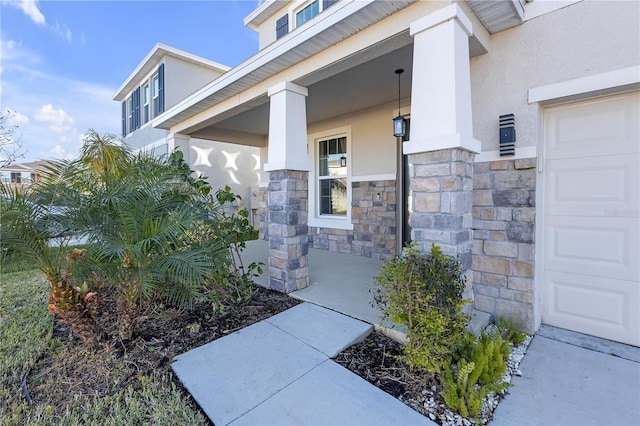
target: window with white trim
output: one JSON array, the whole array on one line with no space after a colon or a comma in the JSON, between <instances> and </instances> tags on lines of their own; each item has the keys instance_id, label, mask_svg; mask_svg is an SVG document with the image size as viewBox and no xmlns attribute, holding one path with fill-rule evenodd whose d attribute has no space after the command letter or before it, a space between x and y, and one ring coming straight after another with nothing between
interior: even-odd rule
<instances>
[{"instance_id":1,"label":"window with white trim","mask_svg":"<svg viewBox=\"0 0 640 426\"><path fill-rule=\"evenodd\" d=\"M319 206L319 215L342 216L346 217L348 208L347 203L348 175L347 177L347 138L344 136L318 141L318 184Z\"/></svg>"},{"instance_id":2,"label":"window with white trim","mask_svg":"<svg viewBox=\"0 0 640 426\"><path fill-rule=\"evenodd\" d=\"M150 115L150 107L149 103L150 101L150 86L148 83L143 86L143 95L142 93L143 101L143 123L147 123L149 121Z\"/></svg>"},{"instance_id":3,"label":"window with white trim","mask_svg":"<svg viewBox=\"0 0 640 426\"><path fill-rule=\"evenodd\" d=\"M127 130L128 128L128 133L132 132L135 129L134 124L134 112L133 99L133 95L131 95L127 100L128 125Z\"/></svg>"},{"instance_id":4,"label":"window with white trim","mask_svg":"<svg viewBox=\"0 0 640 426\"><path fill-rule=\"evenodd\" d=\"M310 156L314 168L310 174L309 191L309 226L353 230L353 225L351 221L351 130L350 125L308 135Z\"/></svg>"},{"instance_id":5,"label":"window with white trim","mask_svg":"<svg viewBox=\"0 0 640 426\"><path fill-rule=\"evenodd\" d=\"M153 107L153 111L152 115L154 116L158 115L159 105L159 101L160 83L159 74L155 74L152 78L152 91Z\"/></svg>"},{"instance_id":6,"label":"window with white trim","mask_svg":"<svg viewBox=\"0 0 640 426\"><path fill-rule=\"evenodd\" d=\"M316 16L320 12L319 7L319 2L320 1L316 0L311 3L296 13L296 27L298 27L311 19Z\"/></svg>"}]
</instances>

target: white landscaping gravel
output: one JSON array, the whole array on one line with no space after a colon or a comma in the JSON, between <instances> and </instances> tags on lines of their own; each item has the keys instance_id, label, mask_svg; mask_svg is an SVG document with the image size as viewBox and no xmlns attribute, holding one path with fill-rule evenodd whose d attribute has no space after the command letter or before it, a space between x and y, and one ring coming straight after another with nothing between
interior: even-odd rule
<instances>
[{"instance_id":1,"label":"white landscaping gravel","mask_svg":"<svg viewBox=\"0 0 640 426\"><path fill-rule=\"evenodd\" d=\"M444 403L438 403L434 397L437 392L436 386L431 387L422 391L424 398L422 403L414 400L403 402L415 408L421 404L427 412L430 419L438 422L445 426L471 426L477 423L471 419L465 418L448 408ZM510 345L512 350L507 363L507 371L503 377L502 382L510 383L513 376L521 376L522 374L519 368L521 362L533 337L528 335L524 342L520 345L516 346ZM501 399L507 394L507 390L496 393L492 392L485 398L483 407L478 418L480 424L486 424L492 419L493 413ZM489 332L492 326L490 325L487 330Z\"/></svg>"}]
</instances>

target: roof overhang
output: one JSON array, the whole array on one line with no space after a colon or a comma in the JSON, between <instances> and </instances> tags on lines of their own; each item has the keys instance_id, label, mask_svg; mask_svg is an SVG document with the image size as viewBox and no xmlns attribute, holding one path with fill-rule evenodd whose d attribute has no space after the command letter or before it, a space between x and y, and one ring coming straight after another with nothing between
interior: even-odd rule
<instances>
[{"instance_id":1,"label":"roof overhang","mask_svg":"<svg viewBox=\"0 0 640 426\"><path fill-rule=\"evenodd\" d=\"M268 0L262 2L255 10L244 19L244 25L251 29L255 29L288 3L288 0Z\"/></svg>"},{"instance_id":2,"label":"roof overhang","mask_svg":"<svg viewBox=\"0 0 640 426\"><path fill-rule=\"evenodd\" d=\"M522 24L524 21L524 10L525 0L466 0L478 18L489 32L493 34L512 27Z\"/></svg>"},{"instance_id":3,"label":"roof overhang","mask_svg":"<svg viewBox=\"0 0 640 426\"><path fill-rule=\"evenodd\" d=\"M326 11L314 18L314 24L302 27L288 34L256 54L173 107L152 121L154 127L168 129L208 109L277 74L354 35L369 26L416 2L417 0L386 1L362 0L363 1L339 2Z\"/></svg>"},{"instance_id":4,"label":"roof overhang","mask_svg":"<svg viewBox=\"0 0 640 426\"><path fill-rule=\"evenodd\" d=\"M157 43L154 47L145 57L120 87L113 96L113 100L122 101L139 85L141 80L147 75L156 69L161 60L166 56L169 56L219 72L224 73L232 68L221 64L179 49L172 47L162 43Z\"/></svg>"}]
</instances>

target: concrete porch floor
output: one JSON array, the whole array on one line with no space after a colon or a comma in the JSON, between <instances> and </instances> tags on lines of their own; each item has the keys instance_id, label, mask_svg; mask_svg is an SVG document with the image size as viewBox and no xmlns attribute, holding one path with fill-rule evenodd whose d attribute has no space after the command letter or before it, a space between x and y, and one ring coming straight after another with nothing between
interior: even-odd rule
<instances>
[{"instance_id":1,"label":"concrete porch floor","mask_svg":"<svg viewBox=\"0 0 640 426\"><path fill-rule=\"evenodd\" d=\"M401 342L406 341L406 326L388 321L381 321L379 310L372 305L374 295L371 291L374 286L374 279L378 275L382 260L356 256L325 250L309 248L308 256L310 283L309 287L290 293L292 297L318 305L374 325L375 329ZM263 274L254 280L258 285L268 288L268 242L261 240L248 241L241 257L245 266L253 262L264 262ZM490 314L473 310L469 330L478 335L491 320Z\"/></svg>"},{"instance_id":2,"label":"concrete porch floor","mask_svg":"<svg viewBox=\"0 0 640 426\"><path fill-rule=\"evenodd\" d=\"M372 306L373 294L369 290L374 287L374 278L377 276L382 260L344 254L325 250L309 248L308 256L310 283L309 287L290 293L292 297L321 306L374 325L379 330L381 322L379 310ZM268 242L261 240L248 241L241 257L245 266L253 262L264 262L263 274L255 279L256 284L268 288ZM385 321L383 331L392 337L402 339L406 332L406 327Z\"/></svg>"}]
</instances>

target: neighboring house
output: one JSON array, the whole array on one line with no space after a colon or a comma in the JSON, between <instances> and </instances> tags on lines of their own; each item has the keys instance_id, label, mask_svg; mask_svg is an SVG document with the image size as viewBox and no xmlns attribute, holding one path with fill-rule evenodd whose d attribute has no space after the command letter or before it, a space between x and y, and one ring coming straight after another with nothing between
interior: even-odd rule
<instances>
[{"instance_id":1,"label":"neighboring house","mask_svg":"<svg viewBox=\"0 0 640 426\"><path fill-rule=\"evenodd\" d=\"M0 168L0 179L3 184L15 185L17 187L25 187L36 181L39 178L43 165L47 162L43 161L35 161L37 162L16 163Z\"/></svg>"},{"instance_id":2,"label":"neighboring house","mask_svg":"<svg viewBox=\"0 0 640 426\"><path fill-rule=\"evenodd\" d=\"M188 143L165 130L152 127L151 122L165 111L175 106L198 90L221 76L228 71L229 67L166 45L158 43L136 68L116 92L113 99L120 102L122 106L122 133L123 141L134 150L146 152L156 155L167 155L177 147L183 151L185 159L198 174L206 176L215 190L230 186L233 192L243 197L241 204L257 211L257 206L250 206L252 190L258 190L260 160L259 147L243 146L194 138Z\"/></svg>"},{"instance_id":3,"label":"neighboring house","mask_svg":"<svg viewBox=\"0 0 640 426\"><path fill-rule=\"evenodd\" d=\"M468 278L467 293L476 309L520 320L530 332L538 328L540 322L640 346L639 160L640 8L638 2L616 1L372 1L266 0L245 19L245 25L259 32L259 52L153 119L152 124L186 146L202 139L261 147L263 218L261 237L269 240L270 286L288 292L308 285L308 246L362 256L390 259L410 240L426 252L434 242L448 254L459 256ZM409 122L404 137L395 138L391 120L399 115ZM515 150L510 152L509 141L515 137Z\"/></svg>"}]
</instances>

